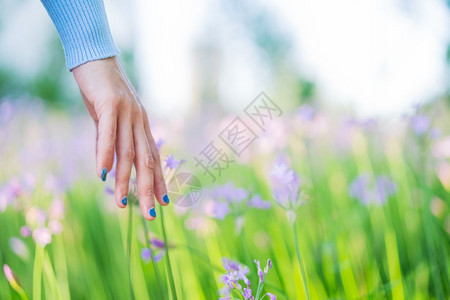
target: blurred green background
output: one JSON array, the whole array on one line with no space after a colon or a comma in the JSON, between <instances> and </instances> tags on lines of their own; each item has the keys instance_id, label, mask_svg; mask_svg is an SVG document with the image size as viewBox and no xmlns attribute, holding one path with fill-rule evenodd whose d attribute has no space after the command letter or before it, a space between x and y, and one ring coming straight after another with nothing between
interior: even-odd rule
<instances>
[{"instance_id":1,"label":"blurred green background","mask_svg":"<svg viewBox=\"0 0 450 300\"><path fill-rule=\"evenodd\" d=\"M292 4L269 1L197 1L189 6L180 2L110 1L105 2L114 37L121 50L120 58L148 110L156 140L164 140L161 153L168 182L177 172L192 172L201 180L204 194L198 203L186 210L171 203L153 222L143 222L135 202L123 211L117 208L110 193L114 178L110 177L105 186L95 176L94 127L84 108L72 75L66 70L61 45L48 17L38 1L0 0L0 264L10 266L16 277L0 274L0 299L215 299L225 295L222 260L224 256L247 266L254 298L260 281L253 259L273 261L258 300L268 291L282 299L449 299L450 243L450 136L449 127L450 73L449 2L441 0L425 1L321 1ZM263 90L284 111L281 117L272 119L265 131L258 131L258 140L239 157L226 151L235 162L214 182L197 167L193 158L231 122ZM300 192L291 199L298 207L281 208L272 176L280 157L284 159L289 183L295 173L300 179ZM269 209L256 208L250 202L256 194L271 204ZM172 154L178 160L185 160L178 171L170 168L165 160ZM213 192L226 187L233 196L219 196ZM152 252L155 262L144 255L147 248ZM244 298L236 288L231 297Z\"/></svg>"}]
</instances>

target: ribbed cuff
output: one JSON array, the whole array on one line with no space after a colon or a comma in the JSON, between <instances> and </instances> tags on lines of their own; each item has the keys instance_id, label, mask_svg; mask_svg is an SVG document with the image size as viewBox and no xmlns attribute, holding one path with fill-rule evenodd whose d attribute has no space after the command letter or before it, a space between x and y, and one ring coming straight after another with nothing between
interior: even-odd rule
<instances>
[{"instance_id":1,"label":"ribbed cuff","mask_svg":"<svg viewBox=\"0 0 450 300\"><path fill-rule=\"evenodd\" d=\"M66 61L67 70L71 71L74 68L89 61L107 58L118 55L120 51L116 46L113 40L109 27L105 11L103 0L41 0L53 22L57 30L63 45Z\"/></svg>"}]
</instances>

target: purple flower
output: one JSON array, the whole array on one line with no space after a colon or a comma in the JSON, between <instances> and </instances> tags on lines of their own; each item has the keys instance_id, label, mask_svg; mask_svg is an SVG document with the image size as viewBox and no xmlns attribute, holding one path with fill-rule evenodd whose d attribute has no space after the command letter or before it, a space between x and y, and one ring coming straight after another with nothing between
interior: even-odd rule
<instances>
[{"instance_id":1,"label":"purple flower","mask_svg":"<svg viewBox=\"0 0 450 300\"><path fill-rule=\"evenodd\" d=\"M50 218L56 220L61 220L64 218L65 208L64 201L59 198L55 198L52 203L50 208L49 215Z\"/></svg>"},{"instance_id":2,"label":"purple flower","mask_svg":"<svg viewBox=\"0 0 450 300\"><path fill-rule=\"evenodd\" d=\"M156 143L156 145L158 152L159 152L161 148L164 143L164 140L161 138L159 138Z\"/></svg>"},{"instance_id":3,"label":"purple flower","mask_svg":"<svg viewBox=\"0 0 450 300\"><path fill-rule=\"evenodd\" d=\"M141 252L141 259L146 262L153 258L153 262L157 262L161 260L165 253L165 249L166 247L164 241L163 241L159 239L153 238L149 240L152 247L152 249L147 248L143 248Z\"/></svg>"},{"instance_id":4,"label":"purple flower","mask_svg":"<svg viewBox=\"0 0 450 300\"><path fill-rule=\"evenodd\" d=\"M22 190L23 190L20 182L17 178L13 177L9 181L6 185L0 188L0 211L4 211L8 205L13 204L18 197L22 194Z\"/></svg>"},{"instance_id":5,"label":"purple flower","mask_svg":"<svg viewBox=\"0 0 450 300\"><path fill-rule=\"evenodd\" d=\"M10 267L6 264L3 265L3 270L6 278L11 284L15 284L17 282L14 274Z\"/></svg>"},{"instance_id":6,"label":"purple flower","mask_svg":"<svg viewBox=\"0 0 450 300\"><path fill-rule=\"evenodd\" d=\"M264 274L262 270L261 271L260 261L258 260L254 260L255 265L256 263L258 275L259 277L260 283L263 283L264 281Z\"/></svg>"},{"instance_id":7,"label":"purple flower","mask_svg":"<svg viewBox=\"0 0 450 300\"><path fill-rule=\"evenodd\" d=\"M270 209L271 205L272 204L268 201L264 201L260 195L254 195L248 202L248 206L251 207L253 207L261 209Z\"/></svg>"},{"instance_id":8,"label":"purple flower","mask_svg":"<svg viewBox=\"0 0 450 300\"><path fill-rule=\"evenodd\" d=\"M25 216L27 223L33 227L42 227L44 226L46 221L47 221L47 216L44 210L41 209L37 207L32 207L27 211Z\"/></svg>"},{"instance_id":9,"label":"purple flower","mask_svg":"<svg viewBox=\"0 0 450 300\"><path fill-rule=\"evenodd\" d=\"M39 228L38 228L33 231L33 238L37 244L42 245L40 246L44 247L52 242L52 238L50 231L47 228L43 227Z\"/></svg>"},{"instance_id":10,"label":"purple flower","mask_svg":"<svg viewBox=\"0 0 450 300\"><path fill-rule=\"evenodd\" d=\"M392 181L391 181L389 177L382 175L377 177L376 182L376 189L378 197L379 203L380 204L381 204L385 203L388 197L391 196L395 194L397 189L396 184Z\"/></svg>"},{"instance_id":11,"label":"purple flower","mask_svg":"<svg viewBox=\"0 0 450 300\"><path fill-rule=\"evenodd\" d=\"M375 180L368 174L366 173L357 177L350 186L349 196L353 198L357 198L361 203L365 205L376 204L381 205L385 203L389 197L396 193L396 185L388 176L382 175L378 176Z\"/></svg>"},{"instance_id":12,"label":"purple flower","mask_svg":"<svg viewBox=\"0 0 450 300\"><path fill-rule=\"evenodd\" d=\"M213 215L216 219L223 220L228 214L230 210L229 208L229 204L225 202L215 201L213 205L212 211Z\"/></svg>"},{"instance_id":13,"label":"purple flower","mask_svg":"<svg viewBox=\"0 0 450 300\"><path fill-rule=\"evenodd\" d=\"M112 187L106 186L104 190L105 194L110 195L114 195L115 191L114 193L114 189L110 188Z\"/></svg>"},{"instance_id":14,"label":"purple flower","mask_svg":"<svg viewBox=\"0 0 450 300\"><path fill-rule=\"evenodd\" d=\"M165 249L165 245L164 241L156 238L152 238L150 241L152 245L156 247L156 248Z\"/></svg>"},{"instance_id":15,"label":"purple flower","mask_svg":"<svg viewBox=\"0 0 450 300\"><path fill-rule=\"evenodd\" d=\"M56 220L50 220L48 226L50 231L54 234L58 234L62 233L63 229L63 227L60 221Z\"/></svg>"},{"instance_id":16,"label":"purple flower","mask_svg":"<svg viewBox=\"0 0 450 300\"><path fill-rule=\"evenodd\" d=\"M269 292L265 294L270 300L276 300L277 298L275 295Z\"/></svg>"},{"instance_id":17,"label":"purple flower","mask_svg":"<svg viewBox=\"0 0 450 300\"><path fill-rule=\"evenodd\" d=\"M231 202L238 203L247 198L248 198L248 193L245 189L241 188L237 188L233 183L230 182L226 184L225 185L216 187L212 190L211 195L211 196L217 200L218 199L226 200L227 202Z\"/></svg>"},{"instance_id":18,"label":"purple flower","mask_svg":"<svg viewBox=\"0 0 450 300\"><path fill-rule=\"evenodd\" d=\"M237 281L237 277L236 279L235 273L228 273L230 274L225 274L223 277L224 283L230 287L232 289L236 288L240 289L241 288L238 282Z\"/></svg>"},{"instance_id":19,"label":"purple flower","mask_svg":"<svg viewBox=\"0 0 450 300\"><path fill-rule=\"evenodd\" d=\"M153 257L154 262L159 262L161 260L165 253L166 252L162 251L154 255L154 259Z\"/></svg>"},{"instance_id":20,"label":"purple flower","mask_svg":"<svg viewBox=\"0 0 450 300\"><path fill-rule=\"evenodd\" d=\"M243 295L245 299L254 299L254 298L252 294L252 290L249 288L244 288L244 290Z\"/></svg>"},{"instance_id":21,"label":"purple flower","mask_svg":"<svg viewBox=\"0 0 450 300\"><path fill-rule=\"evenodd\" d=\"M359 199L363 204L367 204L369 200L370 196L369 185L371 180L369 175L367 174L363 174L359 176L351 183L349 193L350 197Z\"/></svg>"},{"instance_id":22,"label":"purple flower","mask_svg":"<svg viewBox=\"0 0 450 300\"><path fill-rule=\"evenodd\" d=\"M146 262L150 261L152 255L152 251L148 248L143 248L141 251L141 259Z\"/></svg>"},{"instance_id":23,"label":"purple flower","mask_svg":"<svg viewBox=\"0 0 450 300\"><path fill-rule=\"evenodd\" d=\"M300 181L297 175L284 161L278 160L272 167L270 174L270 176L272 183L272 190L275 200L282 206L286 209L300 205L299 199Z\"/></svg>"},{"instance_id":24,"label":"purple flower","mask_svg":"<svg viewBox=\"0 0 450 300\"><path fill-rule=\"evenodd\" d=\"M305 104L301 106L300 107L298 110L298 114L301 120L304 121L312 121L315 115L315 111L313 107L309 105Z\"/></svg>"},{"instance_id":25,"label":"purple flower","mask_svg":"<svg viewBox=\"0 0 450 300\"><path fill-rule=\"evenodd\" d=\"M231 260L227 258L223 258L222 261L223 265L227 272L227 274L222 275L222 279L226 286L220 290L220 294L224 297L219 299L229 299L230 295L231 289L237 289L241 295L245 299L249 299L253 300L255 298L252 294L251 283L246 275L249 271L247 267L235 261ZM258 271L258 275L260 279L258 287L258 291L262 290L264 286L265 276L272 265L271 260L269 259L263 273L261 269L259 261L257 260L254 261L257 267ZM268 293L264 296L273 297L269 299L277 299L273 294ZM245 283L246 287L242 288L241 284L238 282L241 280Z\"/></svg>"},{"instance_id":26,"label":"purple flower","mask_svg":"<svg viewBox=\"0 0 450 300\"><path fill-rule=\"evenodd\" d=\"M27 247L25 243L19 238L15 237L11 237L9 241L9 245L11 249L15 254L24 259L28 258L29 256L29 252Z\"/></svg>"},{"instance_id":27,"label":"purple flower","mask_svg":"<svg viewBox=\"0 0 450 300\"><path fill-rule=\"evenodd\" d=\"M272 262L269 258L267 261L266 267L264 269L264 273L267 274L269 269L273 268L272 267Z\"/></svg>"},{"instance_id":28,"label":"purple flower","mask_svg":"<svg viewBox=\"0 0 450 300\"><path fill-rule=\"evenodd\" d=\"M417 135L422 135L425 133L426 133L430 126L430 120L428 116L424 115L417 115L411 118L411 126L414 131Z\"/></svg>"},{"instance_id":29,"label":"purple flower","mask_svg":"<svg viewBox=\"0 0 450 300\"><path fill-rule=\"evenodd\" d=\"M14 108L10 101L6 100L7 101L3 101L0 105L0 124L5 124L10 121L14 113Z\"/></svg>"},{"instance_id":30,"label":"purple flower","mask_svg":"<svg viewBox=\"0 0 450 300\"><path fill-rule=\"evenodd\" d=\"M176 160L172 154L169 154L165 160L166 164L166 168L173 169L177 169L179 166L181 161L180 160Z\"/></svg>"},{"instance_id":31,"label":"purple flower","mask_svg":"<svg viewBox=\"0 0 450 300\"><path fill-rule=\"evenodd\" d=\"M31 235L31 231L30 227L26 226L22 226L20 229L20 233L22 236L23 237L27 237Z\"/></svg>"},{"instance_id":32,"label":"purple flower","mask_svg":"<svg viewBox=\"0 0 450 300\"><path fill-rule=\"evenodd\" d=\"M250 273L248 267L230 259L226 258L222 258L222 263L225 269L229 272L236 272L236 274L239 278L238 279L246 280L246 274Z\"/></svg>"}]
</instances>

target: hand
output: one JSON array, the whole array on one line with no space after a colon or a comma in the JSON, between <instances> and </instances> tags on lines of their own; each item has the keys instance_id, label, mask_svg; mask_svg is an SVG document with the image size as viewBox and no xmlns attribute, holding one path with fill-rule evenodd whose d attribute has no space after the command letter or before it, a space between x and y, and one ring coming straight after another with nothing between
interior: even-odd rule
<instances>
[{"instance_id":1,"label":"hand","mask_svg":"<svg viewBox=\"0 0 450 300\"><path fill-rule=\"evenodd\" d=\"M154 196L163 207L168 204L169 200L160 162L160 157L150 130L147 114L117 58L113 57L106 59L89 62L73 69L73 74L80 89L83 100L97 128L96 143L96 163L97 175L104 181L113 164L115 152L117 157L115 188L115 201L120 208L126 207L132 165L135 165L137 176L138 195L143 216L149 220L153 220L156 216Z\"/></svg>"}]
</instances>

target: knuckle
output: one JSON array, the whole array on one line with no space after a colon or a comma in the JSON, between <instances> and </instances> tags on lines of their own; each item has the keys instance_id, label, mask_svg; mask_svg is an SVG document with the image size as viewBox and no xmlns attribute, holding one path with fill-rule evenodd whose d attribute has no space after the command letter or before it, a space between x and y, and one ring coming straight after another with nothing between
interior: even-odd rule
<instances>
[{"instance_id":1,"label":"knuckle","mask_svg":"<svg viewBox=\"0 0 450 300\"><path fill-rule=\"evenodd\" d=\"M125 152L125 156L126 158L129 162L133 162L135 158L136 154L135 153L135 149L131 147L132 148L128 148Z\"/></svg>"},{"instance_id":2,"label":"knuckle","mask_svg":"<svg viewBox=\"0 0 450 300\"><path fill-rule=\"evenodd\" d=\"M129 186L129 182L130 182L129 178L125 176L119 176L121 177L117 177L117 184L125 189L126 188Z\"/></svg>"},{"instance_id":3,"label":"knuckle","mask_svg":"<svg viewBox=\"0 0 450 300\"><path fill-rule=\"evenodd\" d=\"M153 171L155 167L153 156L151 154L147 154L144 159L144 167L149 170Z\"/></svg>"},{"instance_id":4,"label":"knuckle","mask_svg":"<svg viewBox=\"0 0 450 300\"><path fill-rule=\"evenodd\" d=\"M107 97L108 101L116 108L119 108L124 101L122 100L125 98L123 93L119 88L118 90L112 91L110 91Z\"/></svg>"},{"instance_id":5,"label":"knuckle","mask_svg":"<svg viewBox=\"0 0 450 300\"><path fill-rule=\"evenodd\" d=\"M108 128L106 129L101 130L103 131L99 131L99 137L102 136L104 136L110 139L116 139L116 130L113 128Z\"/></svg>"},{"instance_id":6,"label":"knuckle","mask_svg":"<svg viewBox=\"0 0 450 300\"><path fill-rule=\"evenodd\" d=\"M137 108L138 109L134 109L133 114L134 119L140 122L143 120L143 116L141 110Z\"/></svg>"},{"instance_id":7,"label":"knuckle","mask_svg":"<svg viewBox=\"0 0 450 300\"><path fill-rule=\"evenodd\" d=\"M143 187L141 193L140 193L142 197L148 197L152 198L154 194L153 189L153 187L151 186L145 186L147 187Z\"/></svg>"},{"instance_id":8,"label":"knuckle","mask_svg":"<svg viewBox=\"0 0 450 300\"><path fill-rule=\"evenodd\" d=\"M156 166L160 166L161 164L161 160L160 155L158 152L154 157L154 165Z\"/></svg>"}]
</instances>

